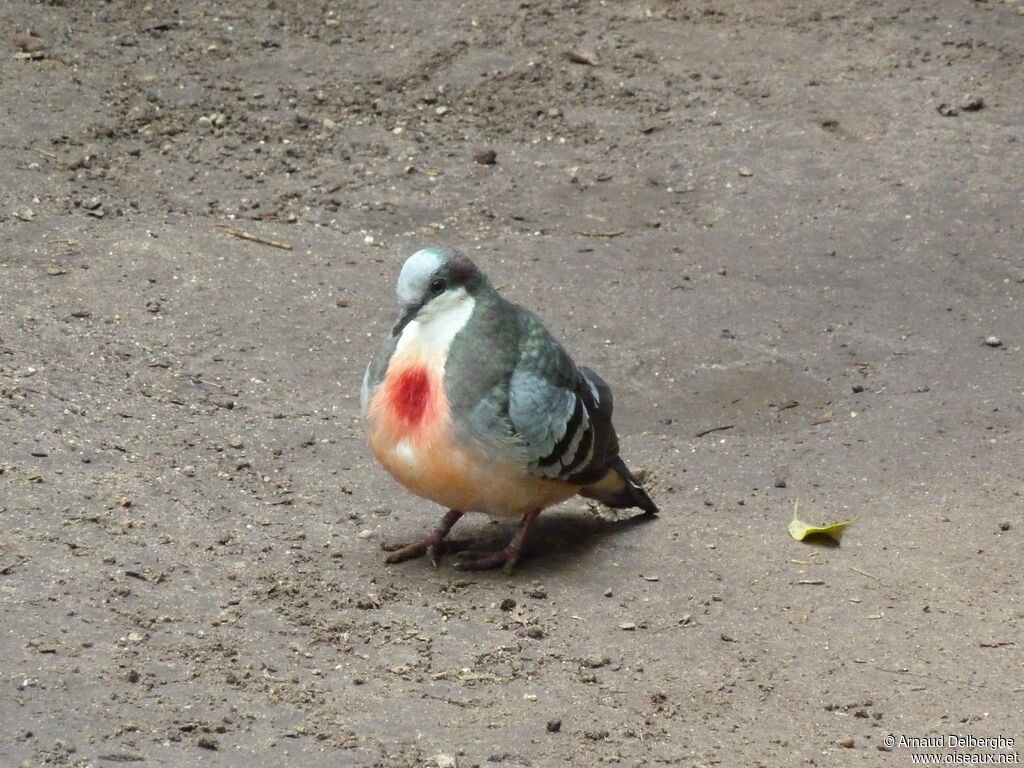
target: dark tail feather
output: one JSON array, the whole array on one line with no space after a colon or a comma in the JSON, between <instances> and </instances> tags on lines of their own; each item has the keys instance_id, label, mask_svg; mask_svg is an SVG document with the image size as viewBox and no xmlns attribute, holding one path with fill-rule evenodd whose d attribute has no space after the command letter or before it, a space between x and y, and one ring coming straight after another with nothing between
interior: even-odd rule
<instances>
[{"instance_id":1,"label":"dark tail feather","mask_svg":"<svg viewBox=\"0 0 1024 768\"><path fill-rule=\"evenodd\" d=\"M630 472L621 459L617 457L612 463L604 476L598 481L581 489L580 495L595 499L612 508L627 508L636 507L642 509L647 516L658 515L659 510L648 494Z\"/></svg>"}]
</instances>

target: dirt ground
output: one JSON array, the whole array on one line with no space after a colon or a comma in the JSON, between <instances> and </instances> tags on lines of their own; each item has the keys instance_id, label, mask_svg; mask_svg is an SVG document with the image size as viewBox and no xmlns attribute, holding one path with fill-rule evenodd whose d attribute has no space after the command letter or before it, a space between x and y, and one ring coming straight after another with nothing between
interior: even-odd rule
<instances>
[{"instance_id":1,"label":"dirt ground","mask_svg":"<svg viewBox=\"0 0 1024 768\"><path fill-rule=\"evenodd\" d=\"M0 19L0 766L654 766L910 765L915 752L900 737L1010 737L1014 746L931 750L1001 757L1024 753L1023 518L1024 498L1024 2L982 2L537 2L99 2L4 0ZM420 560L386 567L378 545L425 531L443 511L402 491L371 458L359 428L358 385L372 348L396 316L393 283L404 257L430 242L464 247L509 297L536 310L581 363L597 369L615 388L625 460L646 475L663 515L648 524L574 500L546 513L517 574L467 574ZM857 518L839 547L793 541L787 528L795 502L811 523ZM511 530L475 516L454 532L498 547Z\"/></svg>"}]
</instances>

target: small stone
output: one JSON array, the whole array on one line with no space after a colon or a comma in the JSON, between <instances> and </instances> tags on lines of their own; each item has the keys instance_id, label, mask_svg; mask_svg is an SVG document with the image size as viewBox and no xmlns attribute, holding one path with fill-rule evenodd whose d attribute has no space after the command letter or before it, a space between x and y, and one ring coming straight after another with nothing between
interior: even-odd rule
<instances>
[{"instance_id":1,"label":"small stone","mask_svg":"<svg viewBox=\"0 0 1024 768\"><path fill-rule=\"evenodd\" d=\"M500 606L499 605L501 611L506 612L511 612L517 605L516 601L512 598L506 598L501 601Z\"/></svg>"},{"instance_id":2,"label":"small stone","mask_svg":"<svg viewBox=\"0 0 1024 768\"><path fill-rule=\"evenodd\" d=\"M779 488L781 489L787 487L788 483L787 479L783 477L779 477L774 480L773 484L775 488Z\"/></svg>"},{"instance_id":3,"label":"small stone","mask_svg":"<svg viewBox=\"0 0 1024 768\"><path fill-rule=\"evenodd\" d=\"M545 635L544 631L539 627L533 626L528 628L526 633L529 638L533 639L543 639Z\"/></svg>"},{"instance_id":4,"label":"small stone","mask_svg":"<svg viewBox=\"0 0 1024 768\"><path fill-rule=\"evenodd\" d=\"M216 739L208 735L200 736L197 742L198 746L204 749L215 751L219 749L219 745Z\"/></svg>"},{"instance_id":5,"label":"small stone","mask_svg":"<svg viewBox=\"0 0 1024 768\"><path fill-rule=\"evenodd\" d=\"M607 588L603 593L603 597L604 596L609 598L613 596L613 591L611 588Z\"/></svg>"},{"instance_id":6,"label":"small stone","mask_svg":"<svg viewBox=\"0 0 1024 768\"><path fill-rule=\"evenodd\" d=\"M483 165L494 165L496 162L497 154L495 150L491 149L486 149L474 153L473 158L476 163Z\"/></svg>"},{"instance_id":7,"label":"small stone","mask_svg":"<svg viewBox=\"0 0 1024 768\"><path fill-rule=\"evenodd\" d=\"M629 631L634 631L636 628L636 624L633 622L623 622L618 625L620 630Z\"/></svg>"},{"instance_id":8,"label":"small stone","mask_svg":"<svg viewBox=\"0 0 1024 768\"><path fill-rule=\"evenodd\" d=\"M45 45L42 39L30 33L24 32L14 33L11 39L14 44L24 53L29 54L39 54L45 49Z\"/></svg>"},{"instance_id":9,"label":"small stone","mask_svg":"<svg viewBox=\"0 0 1024 768\"><path fill-rule=\"evenodd\" d=\"M984 99L980 97L974 97L969 95L964 97L959 106L962 111L967 112L972 112L979 111L985 107Z\"/></svg>"},{"instance_id":10,"label":"small stone","mask_svg":"<svg viewBox=\"0 0 1024 768\"><path fill-rule=\"evenodd\" d=\"M32 221L35 217L35 212L29 206L18 206L13 211L14 218L24 221Z\"/></svg>"},{"instance_id":11,"label":"small stone","mask_svg":"<svg viewBox=\"0 0 1024 768\"><path fill-rule=\"evenodd\" d=\"M1010 522L1001 522L999 525L999 529L1004 532L1010 530L1011 526Z\"/></svg>"},{"instance_id":12,"label":"small stone","mask_svg":"<svg viewBox=\"0 0 1024 768\"><path fill-rule=\"evenodd\" d=\"M322 121L322 126L325 131L334 131L337 127L337 122L329 118L324 118Z\"/></svg>"},{"instance_id":13,"label":"small stone","mask_svg":"<svg viewBox=\"0 0 1024 768\"><path fill-rule=\"evenodd\" d=\"M120 496L116 501L117 505L121 507L125 508L132 507L133 501L130 497L124 496Z\"/></svg>"},{"instance_id":14,"label":"small stone","mask_svg":"<svg viewBox=\"0 0 1024 768\"><path fill-rule=\"evenodd\" d=\"M458 768L458 761L456 756L444 753L435 755L432 759L434 765L438 768Z\"/></svg>"},{"instance_id":15,"label":"small stone","mask_svg":"<svg viewBox=\"0 0 1024 768\"><path fill-rule=\"evenodd\" d=\"M196 473L195 467L192 465L187 465L182 468L182 472L185 476L190 477L194 477Z\"/></svg>"},{"instance_id":16,"label":"small stone","mask_svg":"<svg viewBox=\"0 0 1024 768\"><path fill-rule=\"evenodd\" d=\"M436 115L440 116L444 116L446 114L451 110L446 106L439 106L434 109Z\"/></svg>"},{"instance_id":17,"label":"small stone","mask_svg":"<svg viewBox=\"0 0 1024 768\"><path fill-rule=\"evenodd\" d=\"M836 744L841 747L849 749L853 748L855 744L855 741L853 737L846 737L841 739L837 740Z\"/></svg>"},{"instance_id":18,"label":"small stone","mask_svg":"<svg viewBox=\"0 0 1024 768\"><path fill-rule=\"evenodd\" d=\"M857 384L852 386L852 393L863 393L865 388L863 384Z\"/></svg>"},{"instance_id":19,"label":"small stone","mask_svg":"<svg viewBox=\"0 0 1024 768\"><path fill-rule=\"evenodd\" d=\"M1002 347L1003 343L1000 337L994 335L990 335L985 338L984 343L988 346L994 348Z\"/></svg>"},{"instance_id":20,"label":"small stone","mask_svg":"<svg viewBox=\"0 0 1024 768\"><path fill-rule=\"evenodd\" d=\"M609 656L594 654L583 659L583 664L588 667L594 669L601 668L610 664L611 660Z\"/></svg>"},{"instance_id":21,"label":"small stone","mask_svg":"<svg viewBox=\"0 0 1024 768\"><path fill-rule=\"evenodd\" d=\"M366 540L373 536L373 532L368 529L363 529L357 533L358 538Z\"/></svg>"},{"instance_id":22,"label":"small stone","mask_svg":"<svg viewBox=\"0 0 1024 768\"><path fill-rule=\"evenodd\" d=\"M127 672L126 676L126 680L130 683L137 683L140 679L140 674L136 669L132 669Z\"/></svg>"},{"instance_id":23,"label":"small stone","mask_svg":"<svg viewBox=\"0 0 1024 768\"><path fill-rule=\"evenodd\" d=\"M92 197L88 198L81 201L81 207L91 211L100 208L102 201L97 195Z\"/></svg>"},{"instance_id":24,"label":"small stone","mask_svg":"<svg viewBox=\"0 0 1024 768\"><path fill-rule=\"evenodd\" d=\"M548 595L546 588L540 584L534 584L524 589L523 593L528 596L538 599L545 599Z\"/></svg>"},{"instance_id":25,"label":"small stone","mask_svg":"<svg viewBox=\"0 0 1024 768\"><path fill-rule=\"evenodd\" d=\"M552 719L547 722L546 727L546 731L549 733L557 733L561 730L562 721L559 719Z\"/></svg>"},{"instance_id":26,"label":"small stone","mask_svg":"<svg viewBox=\"0 0 1024 768\"><path fill-rule=\"evenodd\" d=\"M753 170L747 167L742 167L737 170L740 177L750 177L754 175Z\"/></svg>"}]
</instances>

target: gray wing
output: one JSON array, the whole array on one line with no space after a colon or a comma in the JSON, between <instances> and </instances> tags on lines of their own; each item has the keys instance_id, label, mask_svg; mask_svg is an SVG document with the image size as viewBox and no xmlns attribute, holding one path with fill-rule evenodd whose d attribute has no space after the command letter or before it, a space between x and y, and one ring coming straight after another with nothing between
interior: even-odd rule
<instances>
[{"instance_id":1,"label":"gray wing","mask_svg":"<svg viewBox=\"0 0 1024 768\"><path fill-rule=\"evenodd\" d=\"M528 470L537 476L562 479L572 483L586 484L598 480L618 454L617 439L611 424L612 399L610 390L601 378L588 369L578 368L558 342L554 340L535 316L524 311L520 355L509 382L508 414L510 423L524 450Z\"/></svg>"},{"instance_id":2,"label":"gray wing","mask_svg":"<svg viewBox=\"0 0 1024 768\"><path fill-rule=\"evenodd\" d=\"M377 348L364 373L360 395L361 411L365 415L373 392L380 384L386 374L389 361L395 350L397 343L397 338L388 336Z\"/></svg>"}]
</instances>

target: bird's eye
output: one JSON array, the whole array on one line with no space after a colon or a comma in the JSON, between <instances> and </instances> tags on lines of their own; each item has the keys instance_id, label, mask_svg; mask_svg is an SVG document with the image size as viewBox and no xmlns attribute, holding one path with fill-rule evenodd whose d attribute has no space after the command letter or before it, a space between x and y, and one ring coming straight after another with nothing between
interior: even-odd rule
<instances>
[{"instance_id":1,"label":"bird's eye","mask_svg":"<svg viewBox=\"0 0 1024 768\"><path fill-rule=\"evenodd\" d=\"M429 286L430 292L436 295L441 293L445 290L446 286L446 282L444 279L436 278L430 282Z\"/></svg>"}]
</instances>

